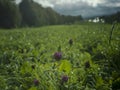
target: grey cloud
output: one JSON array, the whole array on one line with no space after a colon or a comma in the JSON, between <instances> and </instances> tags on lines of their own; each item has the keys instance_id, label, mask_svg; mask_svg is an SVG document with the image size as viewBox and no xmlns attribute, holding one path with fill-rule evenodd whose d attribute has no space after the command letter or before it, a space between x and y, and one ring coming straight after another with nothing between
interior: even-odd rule
<instances>
[{"instance_id":1,"label":"grey cloud","mask_svg":"<svg viewBox=\"0 0 120 90\"><path fill-rule=\"evenodd\" d=\"M119 7L120 3L120 0L102 0L100 1L98 0L100 2L101 3L98 3L95 5L90 4L88 0L33 0L35 1L42 4L43 6L47 5L45 6L49 5L47 6L52 6L53 9L57 12L61 14L68 15L75 15L73 16L78 15L82 15L84 17L88 17L92 16L103 15L107 14L116 13L118 11L120 11L120 5ZM92 1L97 1L97 0L94 0ZM92 2L91 0L90 2Z\"/></svg>"},{"instance_id":2,"label":"grey cloud","mask_svg":"<svg viewBox=\"0 0 120 90\"><path fill-rule=\"evenodd\" d=\"M104 15L108 14L115 13L118 11L120 11L120 6L116 6L116 4L120 3L120 0L115 0L117 1L113 0L107 0L103 3L99 4L98 5L94 7L90 5L87 3L81 1L77 2L79 3L73 4L70 6L71 5L67 5L63 6L65 5L60 6L54 5L54 9L58 12L62 14L69 15L82 15L83 17L87 17L100 15ZM112 7L113 5L115 7ZM112 6L110 6L111 4Z\"/></svg>"}]
</instances>

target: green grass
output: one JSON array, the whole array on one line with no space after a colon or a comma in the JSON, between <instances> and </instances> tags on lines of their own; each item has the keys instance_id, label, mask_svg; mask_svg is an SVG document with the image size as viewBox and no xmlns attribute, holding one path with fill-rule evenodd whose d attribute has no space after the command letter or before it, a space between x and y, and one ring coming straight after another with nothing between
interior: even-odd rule
<instances>
[{"instance_id":1,"label":"green grass","mask_svg":"<svg viewBox=\"0 0 120 90\"><path fill-rule=\"evenodd\" d=\"M119 78L120 72L118 72L120 67L119 66L120 63L118 58L120 57L120 24L116 25L112 35L111 44L109 44L109 40L111 28L111 25L103 24L85 24L81 25L63 25L49 26L37 28L25 28L9 30L0 30L0 82L1 82L0 86L0 90L110 90L111 87L113 90L120 89L119 86L114 86L120 83ZM59 61L54 58L54 52L62 52L62 57ZM70 38L73 40L73 44L71 46L69 43ZM69 79L65 81L62 79L64 76ZM115 59L116 63L112 61ZM37 79L37 82L33 81ZM117 79L117 84L115 83Z\"/></svg>"}]
</instances>

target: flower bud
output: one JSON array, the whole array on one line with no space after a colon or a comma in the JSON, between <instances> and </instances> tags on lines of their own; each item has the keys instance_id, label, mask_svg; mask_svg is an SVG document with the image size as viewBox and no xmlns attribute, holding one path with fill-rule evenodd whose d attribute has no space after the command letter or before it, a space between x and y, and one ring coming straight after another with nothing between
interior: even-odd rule
<instances>
[{"instance_id":1,"label":"flower bud","mask_svg":"<svg viewBox=\"0 0 120 90\"><path fill-rule=\"evenodd\" d=\"M54 52L54 57L56 60L60 60L62 57L62 53L60 52L56 52L55 54Z\"/></svg>"}]
</instances>

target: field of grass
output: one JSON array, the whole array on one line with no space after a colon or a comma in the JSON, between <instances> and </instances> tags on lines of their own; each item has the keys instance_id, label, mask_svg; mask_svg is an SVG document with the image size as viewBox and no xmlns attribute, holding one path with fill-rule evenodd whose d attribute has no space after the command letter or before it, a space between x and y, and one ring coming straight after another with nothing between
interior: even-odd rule
<instances>
[{"instance_id":1,"label":"field of grass","mask_svg":"<svg viewBox=\"0 0 120 90\"><path fill-rule=\"evenodd\" d=\"M112 38L110 39L110 34L112 25L102 24L91 24L85 25L69 25L49 26L37 28L25 28L10 30L0 30L0 90L116 90L120 89L120 65L119 67L120 61L119 62L120 55L120 26L118 23L115 27L112 33ZM109 44L109 39L111 42Z\"/></svg>"}]
</instances>

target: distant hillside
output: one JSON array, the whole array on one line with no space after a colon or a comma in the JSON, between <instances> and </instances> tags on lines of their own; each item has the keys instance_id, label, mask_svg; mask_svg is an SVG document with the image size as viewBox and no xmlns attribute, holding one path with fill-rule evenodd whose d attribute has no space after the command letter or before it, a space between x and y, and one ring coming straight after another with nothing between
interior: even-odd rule
<instances>
[{"instance_id":1,"label":"distant hillside","mask_svg":"<svg viewBox=\"0 0 120 90\"><path fill-rule=\"evenodd\" d=\"M77 21L81 21L82 19L81 15L77 16L69 16L61 15L53 10L52 8L48 7L49 8L44 8L39 4L35 2L32 0L21 0L23 1L19 4L20 12L22 16L22 26L38 26L49 25L62 24L66 24L73 23Z\"/></svg>"},{"instance_id":2,"label":"distant hillside","mask_svg":"<svg viewBox=\"0 0 120 90\"><path fill-rule=\"evenodd\" d=\"M52 8L48 7L49 8L44 8L39 4L35 2L32 0L22 0L20 4L16 4L14 1L16 0L0 0L0 28L8 28L25 27L33 27L47 25L65 24L71 24L75 22L80 22L82 19L81 15L77 16L69 16L61 15L53 10Z\"/></svg>"},{"instance_id":3,"label":"distant hillside","mask_svg":"<svg viewBox=\"0 0 120 90\"><path fill-rule=\"evenodd\" d=\"M118 21L116 22L120 23L120 11L114 14L101 16L100 18L105 20L106 23L113 23L114 21Z\"/></svg>"}]
</instances>

